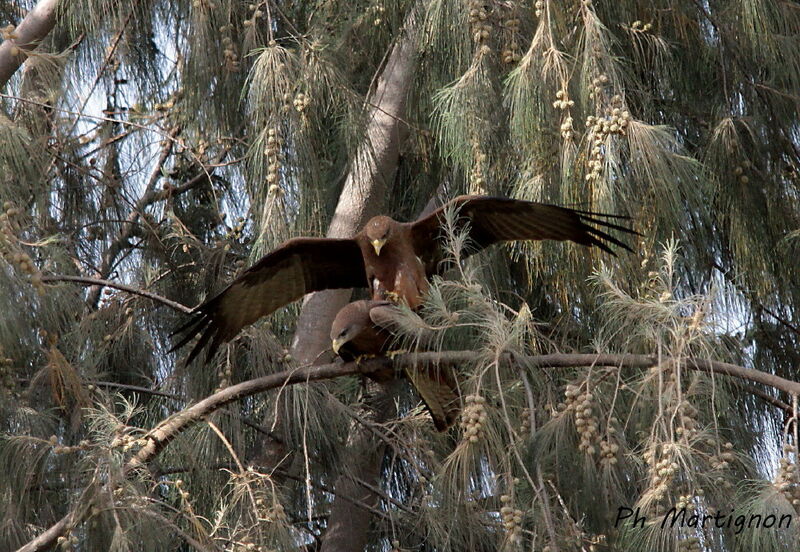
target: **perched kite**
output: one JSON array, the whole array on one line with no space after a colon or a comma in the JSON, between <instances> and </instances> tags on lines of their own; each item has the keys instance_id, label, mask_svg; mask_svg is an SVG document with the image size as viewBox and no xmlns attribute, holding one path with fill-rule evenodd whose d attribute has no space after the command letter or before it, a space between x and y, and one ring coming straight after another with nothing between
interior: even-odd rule
<instances>
[{"instance_id":1,"label":"perched kite","mask_svg":"<svg viewBox=\"0 0 800 552\"><path fill-rule=\"evenodd\" d=\"M331 333L332 348L339 356L348 361L357 359L365 355L381 355L388 352L394 338L391 330L396 316L397 307L389 301L362 300L349 303L339 311L332 324ZM437 430L444 431L456 421L460 412L460 394L455 376L448 366L427 366L418 368L405 368L404 373L420 396L430 413ZM394 374L384 375L379 373L374 379L380 382L390 378Z\"/></svg>"},{"instance_id":2,"label":"perched kite","mask_svg":"<svg viewBox=\"0 0 800 552\"><path fill-rule=\"evenodd\" d=\"M413 309L420 305L428 288L428 278L447 270L443 223L447 209L457 210L456 233L468 227L471 247L462 253L464 257L499 242L517 240L567 240L588 246L595 246L613 255L609 243L630 251L630 247L600 229L613 229L635 235L633 230L597 218L627 219L620 216L600 214L527 201L481 196L459 196L428 216L409 223L398 222L386 216L373 217L353 239L316 238L304 237L290 239L262 258L219 293L194 309L191 320L174 333L188 332L171 350L179 349L199 333L200 338L187 359L189 363L209 344L207 359L211 359L221 344L230 340L245 326L310 292L338 288L370 287L373 300L390 299L405 303Z\"/></svg>"},{"instance_id":3,"label":"perched kite","mask_svg":"<svg viewBox=\"0 0 800 552\"><path fill-rule=\"evenodd\" d=\"M391 328L393 318L392 314L395 307L390 301L368 300L361 300L349 303L339 310L331 326L330 336L333 352L346 361L353 361L365 355L381 355L387 352L394 338Z\"/></svg>"}]
</instances>

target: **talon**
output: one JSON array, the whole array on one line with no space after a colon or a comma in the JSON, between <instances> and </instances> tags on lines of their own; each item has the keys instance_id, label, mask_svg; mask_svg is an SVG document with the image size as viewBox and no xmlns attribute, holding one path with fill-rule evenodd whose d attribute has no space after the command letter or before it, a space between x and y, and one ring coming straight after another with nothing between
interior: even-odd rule
<instances>
[{"instance_id":1,"label":"talon","mask_svg":"<svg viewBox=\"0 0 800 552\"><path fill-rule=\"evenodd\" d=\"M355 359L356 364L360 366L361 363L378 357L378 355L374 354L364 354L357 356Z\"/></svg>"},{"instance_id":2,"label":"talon","mask_svg":"<svg viewBox=\"0 0 800 552\"><path fill-rule=\"evenodd\" d=\"M389 351L384 355L387 357L393 360L396 356L408 353L410 351L403 349L399 349L397 350Z\"/></svg>"},{"instance_id":3,"label":"talon","mask_svg":"<svg viewBox=\"0 0 800 552\"><path fill-rule=\"evenodd\" d=\"M401 299L398 293L393 291L386 291L384 294L386 299L396 304L399 304Z\"/></svg>"}]
</instances>

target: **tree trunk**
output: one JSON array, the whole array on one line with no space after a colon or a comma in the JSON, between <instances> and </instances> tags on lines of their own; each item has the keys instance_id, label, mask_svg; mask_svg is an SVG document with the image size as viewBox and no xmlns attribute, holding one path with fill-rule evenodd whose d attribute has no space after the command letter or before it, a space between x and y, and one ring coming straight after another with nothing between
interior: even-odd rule
<instances>
[{"instance_id":1,"label":"tree trunk","mask_svg":"<svg viewBox=\"0 0 800 552\"><path fill-rule=\"evenodd\" d=\"M356 425L349 443L344 469L335 482L336 497L333 502L320 552L360 551L364 549L368 542L371 515L363 506L373 507L377 505L378 497L369 489L358 483L363 480L373 486L377 484L386 447L385 442L377 439L373 432L360 425ZM370 403L374 412L373 419L376 423L382 423L396 416L393 397L396 386L391 384L381 385L381 389Z\"/></svg>"},{"instance_id":2,"label":"tree trunk","mask_svg":"<svg viewBox=\"0 0 800 552\"><path fill-rule=\"evenodd\" d=\"M414 37L414 19L413 11L406 20L405 32L393 47L373 93L369 96L370 117L364 142L358 151L343 189L327 235L331 237L352 237L370 217L378 213L392 176L396 170L401 144L408 131L403 121L405 106L417 59ZM293 356L302 364L314 362L329 345L330 325L337 312L350 300L352 290L330 290L313 294L306 299L297 323L297 329L292 345ZM360 480L373 484L378 480L385 446L366 428L357 427L348 444L349 470L338 477L335 486L338 493L369 505L377 504L377 496L356 482ZM363 550L367 542L371 516L369 512L338 496L334 500L322 546L322 552ZM388 419L393 411L393 402L387 398L377 404L375 415L378 420Z\"/></svg>"},{"instance_id":3,"label":"tree trunk","mask_svg":"<svg viewBox=\"0 0 800 552\"><path fill-rule=\"evenodd\" d=\"M375 89L369 98L370 116L364 142L359 148L347 178L326 236L336 238L353 237L367 220L379 212L389 183L396 169L401 144L407 133L406 125L400 120L404 118L406 100L416 63L416 51L411 33L414 21L409 16L406 26L406 32L394 46ZM292 355L302 364L314 362L322 351L328 348L330 325L338 310L350 300L351 290L330 290L311 294L305 301L297 322L297 328L292 345Z\"/></svg>"},{"instance_id":4,"label":"tree trunk","mask_svg":"<svg viewBox=\"0 0 800 552\"><path fill-rule=\"evenodd\" d=\"M58 0L40 0L37 4L26 16L14 31L16 38L5 40L0 46L0 89L6 84L27 57L25 52L34 50L42 39L51 31L55 24Z\"/></svg>"}]
</instances>

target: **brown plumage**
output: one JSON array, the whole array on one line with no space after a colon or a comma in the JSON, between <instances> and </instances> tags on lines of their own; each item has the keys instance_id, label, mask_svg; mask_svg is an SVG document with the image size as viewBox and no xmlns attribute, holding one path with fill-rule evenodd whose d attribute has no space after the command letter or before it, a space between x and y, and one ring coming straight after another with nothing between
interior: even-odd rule
<instances>
[{"instance_id":1,"label":"brown plumage","mask_svg":"<svg viewBox=\"0 0 800 552\"><path fill-rule=\"evenodd\" d=\"M365 300L350 302L339 310L331 326L330 336L333 351L346 361L352 361L364 355L380 355L388 351L393 335L385 321L388 317L384 313L394 308L392 303L387 301Z\"/></svg>"},{"instance_id":2,"label":"brown plumage","mask_svg":"<svg viewBox=\"0 0 800 552\"><path fill-rule=\"evenodd\" d=\"M339 311L333 322L330 335L334 352L347 361L355 360L364 355L381 355L388 352L393 339L391 329L396 307L389 301L363 300L350 303ZM410 381L422 399L432 417L435 427L440 431L444 431L456 421L460 412L460 396L455 376L449 367L439 367L431 366L423 368L406 368L403 373ZM385 381L385 376L381 374L374 379L381 382Z\"/></svg>"},{"instance_id":3,"label":"brown plumage","mask_svg":"<svg viewBox=\"0 0 800 552\"><path fill-rule=\"evenodd\" d=\"M190 362L209 344L207 359L211 358L222 343L229 341L245 326L310 292L335 288L370 287L372 299L390 299L407 304L413 309L420 305L428 288L428 278L447 269L446 252L442 245L444 212L448 208L457 210L456 231L469 227L470 247L462 257L499 242L515 240L567 240L588 246L595 246L613 255L610 244L631 251L630 247L600 229L614 229L631 235L637 232L597 217L617 219L624 218L527 201L481 196L460 196L428 216L409 223L398 222L386 216L373 217L353 239L297 238L289 240L257 262L218 294L195 309L191 321L174 333L188 332L171 350L179 348L199 334L200 338L186 362Z\"/></svg>"}]
</instances>

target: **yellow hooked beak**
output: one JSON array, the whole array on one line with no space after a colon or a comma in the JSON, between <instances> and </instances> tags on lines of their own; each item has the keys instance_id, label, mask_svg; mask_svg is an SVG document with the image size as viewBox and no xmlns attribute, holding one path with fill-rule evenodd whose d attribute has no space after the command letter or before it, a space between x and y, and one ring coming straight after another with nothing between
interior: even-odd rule
<instances>
[{"instance_id":1,"label":"yellow hooked beak","mask_svg":"<svg viewBox=\"0 0 800 552\"><path fill-rule=\"evenodd\" d=\"M345 342L346 341L337 338L332 340L332 348L335 354L339 355L338 354L340 348Z\"/></svg>"},{"instance_id":2,"label":"yellow hooked beak","mask_svg":"<svg viewBox=\"0 0 800 552\"><path fill-rule=\"evenodd\" d=\"M386 243L386 239L376 239L371 241L371 243L377 255L379 256L382 248L385 244Z\"/></svg>"}]
</instances>

